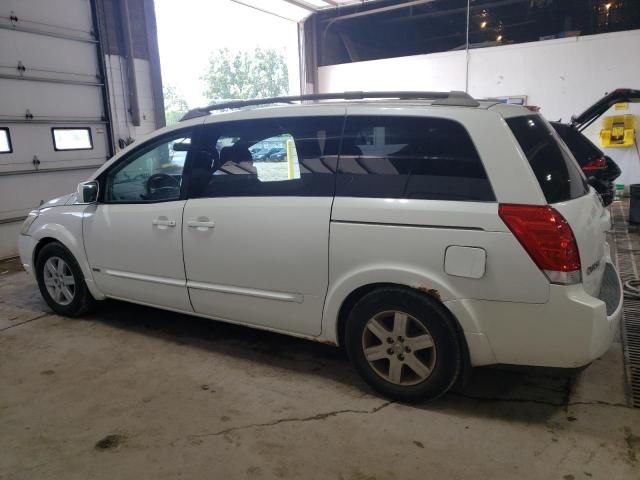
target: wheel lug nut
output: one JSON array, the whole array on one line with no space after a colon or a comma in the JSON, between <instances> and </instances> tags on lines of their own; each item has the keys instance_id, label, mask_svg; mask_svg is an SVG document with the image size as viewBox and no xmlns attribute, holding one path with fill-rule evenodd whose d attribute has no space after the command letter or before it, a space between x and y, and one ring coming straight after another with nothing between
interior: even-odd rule
<instances>
[{"instance_id":1,"label":"wheel lug nut","mask_svg":"<svg viewBox=\"0 0 640 480\"><path fill-rule=\"evenodd\" d=\"M398 357L397 358L402 361L406 358L405 357L403 354L398 354Z\"/></svg>"},{"instance_id":2,"label":"wheel lug nut","mask_svg":"<svg viewBox=\"0 0 640 480\"><path fill-rule=\"evenodd\" d=\"M389 355L393 355L394 351L392 348L389 348L387 351L387 352Z\"/></svg>"},{"instance_id":3,"label":"wheel lug nut","mask_svg":"<svg viewBox=\"0 0 640 480\"><path fill-rule=\"evenodd\" d=\"M387 339L387 343L391 344L395 342L394 341L392 337L388 337Z\"/></svg>"},{"instance_id":4,"label":"wheel lug nut","mask_svg":"<svg viewBox=\"0 0 640 480\"><path fill-rule=\"evenodd\" d=\"M408 346L405 347L405 352L409 353L411 352L411 348Z\"/></svg>"},{"instance_id":5,"label":"wheel lug nut","mask_svg":"<svg viewBox=\"0 0 640 480\"><path fill-rule=\"evenodd\" d=\"M399 336L398 339L398 341L402 342L404 341L404 337L403 336Z\"/></svg>"}]
</instances>

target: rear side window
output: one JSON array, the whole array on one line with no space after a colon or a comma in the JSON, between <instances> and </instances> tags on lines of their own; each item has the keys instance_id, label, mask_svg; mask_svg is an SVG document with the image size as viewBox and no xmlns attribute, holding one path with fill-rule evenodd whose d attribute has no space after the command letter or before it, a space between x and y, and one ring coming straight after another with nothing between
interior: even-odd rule
<instances>
[{"instance_id":1,"label":"rear side window","mask_svg":"<svg viewBox=\"0 0 640 480\"><path fill-rule=\"evenodd\" d=\"M571 200L585 195L588 191L588 187L580 169L565 146L557 140L548 124L538 115L525 116L509 118L506 122L512 131L528 160L545 196L547 202L551 204Z\"/></svg>"},{"instance_id":2,"label":"rear side window","mask_svg":"<svg viewBox=\"0 0 640 480\"><path fill-rule=\"evenodd\" d=\"M334 196L334 190L337 153L344 117L293 117L230 122L210 125L203 139L205 150L199 153L194 161L190 191L191 197L270 196Z\"/></svg>"},{"instance_id":3,"label":"rear side window","mask_svg":"<svg viewBox=\"0 0 640 480\"><path fill-rule=\"evenodd\" d=\"M376 116L354 116L347 119L339 161L336 195L341 196L469 201L496 201L481 160L465 128L457 122L446 119L418 117Z\"/></svg>"}]
</instances>

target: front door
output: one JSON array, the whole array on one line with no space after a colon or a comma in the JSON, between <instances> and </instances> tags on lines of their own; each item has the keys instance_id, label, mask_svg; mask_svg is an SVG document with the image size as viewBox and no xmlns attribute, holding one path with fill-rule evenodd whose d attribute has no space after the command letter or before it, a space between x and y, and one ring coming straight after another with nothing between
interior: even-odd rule
<instances>
[{"instance_id":1,"label":"front door","mask_svg":"<svg viewBox=\"0 0 640 480\"><path fill-rule=\"evenodd\" d=\"M195 312L226 320L307 335L320 334L322 312L328 281L329 222L333 197L337 148L345 110L336 108L333 116L309 118L267 119L223 123L210 126L205 143L211 145L212 167L209 171L194 168L194 188L184 211L184 253L190 298Z\"/></svg>"},{"instance_id":2,"label":"front door","mask_svg":"<svg viewBox=\"0 0 640 480\"><path fill-rule=\"evenodd\" d=\"M83 225L85 248L96 284L107 296L185 311L191 311L187 291L182 252L182 217L185 201L181 195L182 175L191 136L190 131L181 131L148 142L132 152L106 172L100 184L103 189L100 203L89 207Z\"/></svg>"}]
</instances>

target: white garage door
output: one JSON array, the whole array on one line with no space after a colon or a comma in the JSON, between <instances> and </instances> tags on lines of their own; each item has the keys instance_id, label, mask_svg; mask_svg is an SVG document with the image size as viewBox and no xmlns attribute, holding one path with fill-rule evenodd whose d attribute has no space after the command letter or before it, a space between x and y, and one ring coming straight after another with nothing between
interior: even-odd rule
<instances>
[{"instance_id":1,"label":"white garage door","mask_svg":"<svg viewBox=\"0 0 640 480\"><path fill-rule=\"evenodd\" d=\"M71 191L108 157L108 134L97 40L94 34L91 0L1 0L0 5L0 258L15 254L17 232L22 218L42 201Z\"/></svg>"}]
</instances>

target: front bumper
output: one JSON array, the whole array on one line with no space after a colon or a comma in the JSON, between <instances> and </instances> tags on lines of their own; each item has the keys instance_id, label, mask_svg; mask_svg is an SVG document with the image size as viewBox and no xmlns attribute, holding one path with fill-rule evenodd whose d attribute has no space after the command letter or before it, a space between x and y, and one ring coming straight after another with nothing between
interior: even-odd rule
<instances>
[{"instance_id":1,"label":"front bumper","mask_svg":"<svg viewBox=\"0 0 640 480\"><path fill-rule=\"evenodd\" d=\"M33 272L33 254L36 243L34 239L30 236L20 234L18 240L18 244L19 254L21 261L23 267L27 273L32 274Z\"/></svg>"},{"instance_id":2,"label":"front bumper","mask_svg":"<svg viewBox=\"0 0 640 480\"><path fill-rule=\"evenodd\" d=\"M477 300L459 300L476 322L491 348L495 363L567 368L574 368L586 365L603 355L610 347L616 334L623 310L623 293L619 276L612 263L608 262L605 267L605 273L598 297L588 295L581 284L567 286L551 285L549 302L542 304L534 304ZM470 351L471 359L475 353Z\"/></svg>"}]
</instances>

